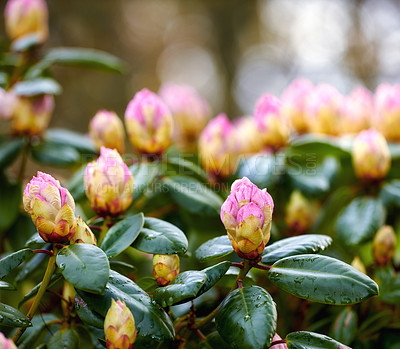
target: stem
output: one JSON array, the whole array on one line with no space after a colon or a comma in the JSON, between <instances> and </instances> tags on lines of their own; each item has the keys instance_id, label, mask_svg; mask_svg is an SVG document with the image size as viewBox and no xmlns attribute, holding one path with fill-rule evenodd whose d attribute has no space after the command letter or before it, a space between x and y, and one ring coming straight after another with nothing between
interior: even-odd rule
<instances>
[{"instance_id":1,"label":"stem","mask_svg":"<svg viewBox=\"0 0 400 349\"><path fill-rule=\"evenodd\" d=\"M100 235L99 233L98 246L102 245L101 244L101 243L106 235L108 231L108 225L110 221L110 219L111 218L108 217L104 218L103 224L101 228Z\"/></svg>"},{"instance_id":2,"label":"stem","mask_svg":"<svg viewBox=\"0 0 400 349\"><path fill-rule=\"evenodd\" d=\"M54 255L52 251L50 251L42 249L35 249L37 250L32 250L33 253L43 253L49 255L50 257Z\"/></svg>"},{"instance_id":3,"label":"stem","mask_svg":"<svg viewBox=\"0 0 400 349\"><path fill-rule=\"evenodd\" d=\"M252 265L252 267L263 270L269 270L273 267L272 266L268 266L259 264L254 264L256 265Z\"/></svg>"},{"instance_id":4,"label":"stem","mask_svg":"<svg viewBox=\"0 0 400 349\"><path fill-rule=\"evenodd\" d=\"M41 300L46 291L46 289L49 284L51 277L55 270L56 266L55 260L56 260L57 249L54 247L53 256L50 257L45 274L40 287L33 303L26 316L30 321L38 309ZM18 343L17 342L26 329L25 327L20 327L12 339L14 343Z\"/></svg>"},{"instance_id":5,"label":"stem","mask_svg":"<svg viewBox=\"0 0 400 349\"><path fill-rule=\"evenodd\" d=\"M283 344L287 343L286 339L281 339L283 340L279 340L272 342L269 348L271 348L271 347L279 344Z\"/></svg>"}]
</instances>

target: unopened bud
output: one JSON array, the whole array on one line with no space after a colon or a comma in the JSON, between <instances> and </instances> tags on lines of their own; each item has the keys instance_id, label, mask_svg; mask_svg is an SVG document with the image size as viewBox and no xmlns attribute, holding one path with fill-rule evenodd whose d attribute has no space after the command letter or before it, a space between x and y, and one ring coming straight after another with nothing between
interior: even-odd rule
<instances>
[{"instance_id":1,"label":"unopened bud","mask_svg":"<svg viewBox=\"0 0 400 349\"><path fill-rule=\"evenodd\" d=\"M18 349L17 347L12 340L5 337L3 333L0 332L0 348L3 349Z\"/></svg>"},{"instance_id":2,"label":"unopened bud","mask_svg":"<svg viewBox=\"0 0 400 349\"><path fill-rule=\"evenodd\" d=\"M159 286L166 286L179 274L180 266L179 256L175 254L171 255L163 255L155 254L153 258L153 274Z\"/></svg>"},{"instance_id":3,"label":"unopened bud","mask_svg":"<svg viewBox=\"0 0 400 349\"><path fill-rule=\"evenodd\" d=\"M256 154L262 150L263 146L261 135L259 131L257 126L256 121L253 116L245 116L234 120L234 125L237 135L241 135L237 137L239 147L238 151L240 154L247 155Z\"/></svg>"},{"instance_id":4,"label":"unopened bud","mask_svg":"<svg viewBox=\"0 0 400 349\"><path fill-rule=\"evenodd\" d=\"M366 274L366 270L365 266L361 260L358 256L356 256L351 263L351 266L358 270L359 271L365 274Z\"/></svg>"},{"instance_id":5,"label":"unopened bud","mask_svg":"<svg viewBox=\"0 0 400 349\"><path fill-rule=\"evenodd\" d=\"M301 192L296 190L291 195L288 204L286 205L285 220L286 224L291 232L297 234L301 234L305 232L310 229L315 220L318 210L316 204L310 201L301 194Z\"/></svg>"},{"instance_id":6,"label":"unopened bud","mask_svg":"<svg viewBox=\"0 0 400 349\"><path fill-rule=\"evenodd\" d=\"M391 261L394 256L396 248L397 239L393 228L387 225L380 228L376 234L373 241L373 253L376 264L383 266L387 265Z\"/></svg>"},{"instance_id":7,"label":"unopened bud","mask_svg":"<svg viewBox=\"0 0 400 349\"><path fill-rule=\"evenodd\" d=\"M4 89L0 88L0 120L9 120L13 116L15 108L17 104L18 100L17 96L11 91L5 91Z\"/></svg>"},{"instance_id":8,"label":"unopened bud","mask_svg":"<svg viewBox=\"0 0 400 349\"><path fill-rule=\"evenodd\" d=\"M96 238L92 231L91 230L87 225L80 217L77 218L77 223L74 236L71 238L70 242L71 244L80 243L84 243L91 244L96 246L97 244Z\"/></svg>"}]
</instances>

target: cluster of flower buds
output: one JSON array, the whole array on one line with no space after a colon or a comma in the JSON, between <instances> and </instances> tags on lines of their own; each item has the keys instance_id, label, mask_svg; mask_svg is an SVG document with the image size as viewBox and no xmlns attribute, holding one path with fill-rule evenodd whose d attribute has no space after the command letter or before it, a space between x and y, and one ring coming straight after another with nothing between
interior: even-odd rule
<instances>
[{"instance_id":1,"label":"cluster of flower buds","mask_svg":"<svg viewBox=\"0 0 400 349\"><path fill-rule=\"evenodd\" d=\"M200 96L194 88L188 85L180 85L169 83L162 85L159 94L170 110L174 120L174 139L183 150L193 150L197 144L198 137L210 118L210 108L206 100Z\"/></svg>"},{"instance_id":2,"label":"cluster of flower buds","mask_svg":"<svg viewBox=\"0 0 400 349\"><path fill-rule=\"evenodd\" d=\"M153 274L159 286L165 286L169 284L179 273L180 267L180 263L179 256L175 254L171 255L163 255L155 254L153 258Z\"/></svg>"},{"instance_id":3,"label":"cluster of flower buds","mask_svg":"<svg viewBox=\"0 0 400 349\"><path fill-rule=\"evenodd\" d=\"M52 176L38 171L37 177L33 177L26 187L23 194L23 202L25 211L30 215L40 235L46 242L55 243L63 243L68 241L75 235L76 221L74 214L75 208L74 200L68 190L60 186L59 181L54 179Z\"/></svg>"},{"instance_id":4,"label":"cluster of flower buds","mask_svg":"<svg viewBox=\"0 0 400 349\"><path fill-rule=\"evenodd\" d=\"M100 151L100 155L98 159L88 164L85 171L84 179L86 194L93 210L97 214L104 217L111 216L111 217L118 216L125 212L131 204L133 197L134 180L132 175L127 166L123 161L119 153L115 150L102 147Z\"/></svg>"},{"instance_id":5,"label":"cluster of flower buds","mask_svg":"<svg viewBox=\"0 0 400 349\"><path fill-rule=\"evenodd\" d=\"M281 97L282 104L281 111L282 113L291 124L296 131L301 134L307 132L309 129L309 125L307 115L305 109L308 96L311 92L313 88L313 84L308 80L303 78L299 78L286 88L283 93Z\"/></svg>"},{"instance_id":6,"label":"cluster of flower buds","mask_svg":"<svg viewBox=\"0 0 400 349\"><path fill-rule=\"evenodd\" d=\"M116 301L112 299L111 305L105 317L104 326L104 330L107 349L132 349L136 338L137 331L135 325L135 321L130 309L126 306L125 302L119 299Z\"/></svg>"},{"instance_id":7,"label":"cluster of flower buds","mask_svg":"<svg viewBox=\"0 0 400 349\"><path fill-rule=\"evenodd\" d=\"M374 259L377 265L382 266L386 265L393 259L396 249L397 240L395 232L391 226L385 225L379 229L374 238L373 243L373 253Z\"/></svg>"},{"instance_id":8,"label":"cluster of flower buds","mask_svg":"<svg viewBox=\"0 0 400 349\"><path fill-rule=\"evenodd\" d=\"M91 244L97 246L97 242L95 236L91 230L87 225L81 218L82 217L78 217L74 236L71 238L70 242L71 244L80 243L84 243Z\"/></svg>"},{"instance_id":9,"label":"cluster of flower buds","mask_svg":"<svg viewBox=\"0 0 400 349\"><path fill-rule=\"evenodd\" d=\"M353 165L358 178L366 180L378 180L384 178L390 169L391 163L391 159L389 149L385 137L379 132L374 129L370 129L361 131L354 140L352 153Z\"/></svg>"},{"instance_id":10,"label":"cluster of flower buds","mask_svg":"<svg viewBox=\"0 0 400 349\"><path fill-rule=\"evenodd\" d=\"M221 208L221 219L227 231L228 236L232 243L232 245L239 257L246 259L253 260L259 259L264 250L265 246L269 240L274 204L272 198L266 189L261 190L247 178L243 178L235 181L232 185L230 194L224 203Z\"/></svg>"},{"instance_id":11,"label":"cluster of flower buds","mask_svg":"<svg viewBox=\"0 0 400 349\"><path fill-rule=\"evenodd\" d=\"M99 151L103 145L105 148L116 149L121 155L124 151L125 143L125 136L123 124L115 112L104 110L99 110L96 114L92 119L89 124L89 130L90 136L94 144Z\"/></svg>"},{"instance_id":12,"label":"cluster of flower buds","mask_svg":"<svg viewBox=\"0 0 400 349\"><path fill-rule=\"evenodd\" d=\"M17 347L12 340L5 337L3 333L0 332L0 348L3 349L18 349Z\"/></svg>"},{"instance_id":13,"label":"cluster of flower buds","mask_svg":"<svg viewBox=\"0 0 400 349\"><path fill-rule=\"evenodd\" d=\"M300 234L304 233L309 230L314 222L318 212L316 204L310 201L302 195L300 191L296 190L292 192L292 193L286 206L285 217L285 221L289 231L295 234Z\"/></svg>"},{"instance_id":14,"label":"cluster of flower buds","mask_svg":"<svg viewBox=\"0 0 400 349\"><path fill-rule=\"evenodd\" d=\"M209 173L217 178L226 178L233 174L237 167L237 161L236 152L237 148L236 141L236 133L235 129L225 114L221 114L210 121L202 133L199 140L199 153L203 167Z\"/></svg>"},{"instance_id":15,"label":"cluster of flower buds","mask_svg":"<svg viewBox=\"0 0 400 349\"><path fill-rule=\"evenodd\" d=\"M139 153L154 156L159 156L163 154L170 145L173 128L173 120L170 112L168 108L158 95L146 89L143 89L135 95L128 105L125 114L125 122L130 142Z\"/></svg>"},{"instance_id":16,"label":"cluster of flower buds","mask_svg":"<svg viewBox=\"0 0 400 349\"><path fill-rule=\"evenodd\" d=\"M37 43L44 43L47 39L49 34L48 25L48 12L47 5L45 0L8 0L5 9L5 25L7 34L12 41L15 41L23 37L30 36L35 37Z\"/></svg>"},{"instance_id":17,"label":"cluster of flower buds","mask_svg":"<svg viewBox=\"0 0 400 349\"><path fill-rule=\"evenodd\" d=\"M42 134L48 126L54 109L54 99L52 95L38 95L40 96L28 97L19 97L13 110L13 113L11 121L11 126L14 133L19 134L24 134L32 136Z\"/></svg>"},{"instance_id":18,"label":"cluster of flower buds","mask_svg":"<svg viewBox=\"0 0 400 349\"><path fill-rule=\"evenodd\" d=\"M276 149L284 146L288 143L289 137L289 127L286 119L281 112L281 102L278 97L269 94L265 94L259 98L256 104L254 115L261 137L263 146Z\"/></svg>"}]
</instances>

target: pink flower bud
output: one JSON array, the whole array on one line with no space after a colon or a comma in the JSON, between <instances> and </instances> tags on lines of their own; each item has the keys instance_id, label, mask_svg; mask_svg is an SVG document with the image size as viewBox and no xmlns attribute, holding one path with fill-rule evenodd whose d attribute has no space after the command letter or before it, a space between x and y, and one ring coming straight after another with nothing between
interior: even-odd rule
<instances>
[{"instance_id":1,"label":"pink flower bud","mask_svg":"<svg viewBox=\"0 0 400 349\"><path fill-rule=\"evenodd\" d=\"M306 113L308 117L309 125L312 132L333 135L339 135L339 126L342 118L343 110L343 96L332 86L328 84L320 84L315 87L308 97L306 105Z\"/></svg>"},{"instance_id":2,"label":"pink flower bud","mask_svg":"<svg viewBox=\"0 0 400 349\"><path fill-rule=\"evenodd\" d=\"M74 236L70 239L70 244L80 243L84 243L91 244L97 246L97 242L95 236L91 230L87 225L80 217L77 218L77 223Z\"/></svg>"},{"instance_id":3,"label":"pink flower bud","mask_svg":"<svg viewBox=\"0 0 400 349\"><path fill-rule=\"evenodd\" d=\"M3 349L18 349L17 347L12 340L5 337L3 333L0 332L0 348Z\"/></svg>"},{"instance_id":4,"label":"pink flower bud","mask_svg":"<svg viewBox=\"0 0 400 349\"><path fill-rule=\"evenodd\" d=\"M274 349L286 349L288 348L286 343L280 343L282 344L277 344L272 347ZM272 340L272 343L277 341L281 341L282 339L276 332Z\"/></svg>"},{"instance_id":5,"label":"pink flower bud","mask_svg":"<svg viewBox=\"0 0 400 349\"><path fill-rule=\"evenodd\" d=\"M341 133L357 133L361 131L370 127L373 109L372 93L367 89L361 86L359 86L353 90L349 96L345 97L344 102L344 111L343 118L341 126Z\"/></svg>"},{"instance_id":6,"label":"pink flower bud","mask_svg":"<svg viewBox=\"0 0 400 349\"><path fill-rule=\"evenodd\" d=\"M170 110L174 119L175 131L174 139L182 145L183 149L192 149L194 144L196 146L198 137L210 118L210 108L206 100L200 96L194 88L188 85L182 85L167 83L161 87L159 94Z\"/></svg>"},{"instance_id":7,"label":"pink flower bud","mask_svg":"<svg viewBox=\"0 0 400 349\"><path fill-rule=\"evenodd\" d=\"M153 274L159 286L165 286L169 284L179 273L180 267L180 262L178 254L168 255L163 255L155 254L153 258Z\"/></svg>"},{"instance_id":8,"label":"pink flower bud","mask_svg":"<svg viewBox=\"0 0 400 349\"><path fill-rule=\"evenodd\" d=\"M103 110L99 110L90 122L89 126L89 130L91 138L94 144L99 151L102 146L112 149L116 149L121 155L124 151L124 146L125 136L123 124L115 112Z\"/></svg>"},{"instance_id":9,"label":"pink flower bud","mask_svg":"<svg viewBox=\"0 0 400 349\"><path fill-rule=\"evenodd\" d=\"M42 134L48 126L54 109L54 99L52 95L40 95L42 96L28 97L19 97L15 106L11 126L13 131L18 134L24 134L32 136Z\"/></svg>"},{"instance_id":10,"label":"pink flower bud","mask_svg":"<svg viewBox=\"0 0 400 349\"><path fill-rule=\"evenodd\" d=\"M399 127L400 123L400 85L390 85L385 83L380 85L377 89L375 95L375 110L373 120L373 126L379 130L390 141L400 141L400 131Z\"/></svg>"},{"instance_id":11,"label":"pink flower bud","mask_svg":"<svg viewBox=\"0 0 400 349\"><path fill-rule=\"evenodd\" d=\"M161 99L154 93L146 89L143 89L135 95L128 105L125 114L125 122L130 140L132 144L139 153L159 156L164 153L171 143L171 138L173 122L172 117L168 108Z\"/></svg>"},{"instance_id":12,"label":"pink flower bud","mask_svg":"<svg viewBox=\"0 0 400 349\"><path fill-rule=\"evenodd\" d=\"M232 243L234 249L241 258L255 260L259 259L270 237L271 222L274 205L272 198L266 189L261 190L251 182L248 178L245 177L240 180L236 180L232 185L230 194L224 203L221 208L221 219L227 231L228 236Z\"/></svg>"},{"instance_id":13,"label":"pink flower bud","mask_svg":"<svg viewBox=\"0 0 400 349\"><path fill-rule=\"evenodd\" d=\"M373 243L373 253L374 259L377 265L384 266L388 264L393 258L395 254L396 250L397 239L394 230L391 226L385 225L379 229L374 238Z\"/></svg>"},{"instance_id":14,"label":"pink flower bud","mask_svg":"<svg viewBox=\"0 0 400 349\"><path fill-rule=\"evenodd\" d=\"M313 89L313 84L308 80L303 78L299 78L291 83L284 91L281 98L282 102L282 106L281 111L284 116L288 119L293 126L296 131L300 133L304 133L308 131L309 127L305 110L307 98Z\"/></svg>"},{"instance_id":15,"label":"pink flower bud","mask_svg":"<svg viewBox=\"0 0 400 349\"><path fill-rule=\"evenodd\" d=\"M391 165L391 159L389 149L386 141L382 134L374 129L368 129L360 132L354 141L352 154L353 160L353 164L357 177L362 179L371 180L381 179L385 177L389 170Z\"/></svg>"},{"instance_id":16,"label":"pink flower bud","mask_svg":"<svg viewBox=\"0 0 400 349\"><path fill-rule=\"evenodd\" d=\"M110 307L106 315L104 323L104 330L107 349L132 349L135 341L137 332L136 330L134 318L130 310L123 301L119 299L116 301L113 299Z\"/></svg>"},{"instance_id":17,"label":"pink flower bud","mask_svg":"<svg viewBox=\"0 0 400 349\"><path fill-rule=\"evenodd\" d=\"M64 243L70 240L75 233L76 221L74 214L75 208L74 200L68 190L60 186L59 181L54 179L51 175L40 172L38 172L37 177L33 177L26 187L23 194L23 202L25 211L30 215L40 235L46 242L57 243Z\"/></svg>"},{"instance_id":18,"label":"pink flower bud","mask_svg":"<svg viewBox=\"0 0 400 349\"><path fill-rule=\"evenodd\" d=\"M47 39L49 34L48 31L48 11L46 2L43 0L8 0L5 9L5 21L6 31L10 39L14 41L26 35L35 35L38 39L38 43L44 43Z\"/></svg>"},{"instance_id":19,"label":"pink flower bud","mask_svg":"<svg viewBox=\"0 0 400 349\"><path fill-rule=\"evenodd\" d=\"M237 169L237 161L236 152L237 148L236 143L236 133L234 128L225 114L221 114L210 121L202 133L199 140L199 153L203 167L209 173L216 177L223 178L229 177Z\"/></svg>"},{"instance_id":20,"label":"pink flower bud","mask_svg":"<svg viewBox=\"0 0 400 349\"><path fill-rule=\"evenodd\" d=\"M278 97L269 94L265 94L260 97L256 104L254 115L256 123L261 135L263 146L278 148L285 146L287 144L289 137L289 129L287 121L281 112L281 103Z\"/></svg>"},{"instance_id":21,"label":"pink flower bud","mask_svg":"<svg viewBox=\"0 0 400 349\"><path fill-rule=\"evenodd\" d=\"M126 164L123 161L120 155L117 151L102 147L100 152L100 156L97 160L90 163L86 167L84 179L86 194L90 202L92 208L95 213L101 216L118 216L124 213L128 208L132 202L133 196L134 179Z\"/></svg>"},{"instance_id":22,"label":"pink flower bud","mask_svg":"<svg viewBox=\"0 0 400 349\"><path fill-rule=\"evenodd\" d=\"M261 138L261 134L258 129L255 118L251 116L244 116L234 120L233 124L236 130L236 134L240 134L240 137L237 137L239 145L238 150L240 154L247 155L255 154L261 151L263 147L262 139Z\"/></svg>"},{"instance_id":23,"label":"pink flower bud","mask_svg":"<svg viewBox=\"0 0 400 349\"><path fill-rule=\"evenodd\" d=\"M11 91L5 91L4 89L0 88L0 120L8 120L11 118L14 113L15 108L17 104L18 100L17 96Z\"/></svg>"}]
</instances>

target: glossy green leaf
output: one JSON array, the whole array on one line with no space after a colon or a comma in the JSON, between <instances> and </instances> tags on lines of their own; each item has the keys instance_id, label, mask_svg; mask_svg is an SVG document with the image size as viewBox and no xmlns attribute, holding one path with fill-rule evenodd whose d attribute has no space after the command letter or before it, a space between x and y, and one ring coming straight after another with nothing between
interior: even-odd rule
<instances>
[{"instance_id":1,"label":"glossy green leaf","mask_svg":"<svg viewBox=\"0 0 400 349\"><path fill-rule=\"evenodd\" d=\"M3 169L7 167L13 163L17 158L23 148L25 144L25 140L22 138L16 138L14 139L5 139L1 140L0 145L0 169Z\"/></svg>"},{"instance_id":2,"label":"glossy green leaf","mask_svg":"<svg viewBox=\"0 0 400 349\"><path fill-rule=\"evenodd\" d=\"M276 262L276 261L285 257L307 253L318 253L324 250L332 243L332 239L328 236L324 235L308 234L306 235L296 236L280 240L270 245L267 245L263 253L262 258L262 263L269 264Z\"/></svg>"},{"instance_id":3,"label":"glossy green leaf","mask_svg":"<svg viewBox=\"0 0 400 349\"><path fill-rule=\"evenodd\" d=\"M400 207L400 180L392 180L392 181L385 183L382 188L379 195L380 198L386 206Z\"/></svg>"},{"instance_id":4,"label":"glossy green leaf","mask_svg":"<svg viewBox=\"0 0 400 349\"><path fill-rule=\"evenodd\" d=\"M195 297L198 293L207 280L207 274L202 271L187 271L180 274L167 286L158 288L154 291L153 296L157 303L164 307L170 306L172 305Z\"/></svg>"},{"instance_id":5,"label":"glossy green leaf","mask_svg":"<svg viewBox=\"0 0 400 349\"><path fill-rule=\"evenodd\" d=\"M353 200L342 212L338 218L336 225L336 230L338 238L348 246L354 246L373 238L378 229L383 225L386 217L386 211L381 200L370 197L358 197Z\"/></svg>"},{"instance_id":6,"label":"glossy green leaf","mask_svg":"<svg viewBox=\"0 0 400 349\"><path fill-rule=\"evenodd\" d=\"M131 216L120 221L114 225L110 228L102 242L100 247L106 254L109 259L116 256L123 251L133 243L138 236L143 227L144 221L144 217L142 213L141 213Z\"/></svg>"},{"instance_id":7,"label":"glossy green leaf","mask_svg":"<svg viewBox=\"0 0 400 349\"><path fill-rule=\"evenodd\" d=\"M222 349L231 349L231 348L222 338L217 331L212 332L206 336L206 343L208 346L209 347L205 346L204 348L211 349L217 348Z\"/></svg>"},{"instance_id":8,"label":"glossy green leaf","mask_svg":"<svg viewBox=\"0 0 400 349\"><path fill-rule=\"evenodd\" d=\"M134 183L133 202L135 202L149 187L153 181L160 171L160 166L157 162L152 163L140 162L142 163L135 164L129 167L129 171L130 170L134 178Z\"/></svg>"},{"instance_id":9,"label":"glossy green leaf","mask_svg":"<svg viewBox=\"0 0 400 349\"><path fill-rule=\"evenodd\" d=\"M165 186L168 190L174 200L180 205L191 212L206 215L215 215L219 214L221 206L223 202L219 196L203 184L192 178L184 176L172 176L174 177L164 178L163 181Z\"/></svg>"},{"instance_id":10,"label":"glossy green leaf","mask_svg":"<svg viewBox=\"0 0 400 349\"><path fill-rule=\"evenodd\" d=\"M207 179L207 175L205 171L199 166L191 161L184 159L186 158L170 156L166 158L168 164L173 166L173 174L178 175L192 176L194 175L198 177L198 178L202 180L206 180ZM169 176L169 172L165 174Z\"/></svg>"},{"instance_id":11,"label":"glossy green leaf","mask_svg":"<svg viewBox=\"0 0 400 349\"><path fill-rule=\"evenodd\" d=\"M116 271L121 274L125 275L134 273L137 269L136 267L128 263L121 261L114 260L110 260L110 268L115 271Z\"/></svg>"},{"instance_id":12,"label":"glossy green leaf","mask_svg":"<svg viewBox=\"0 0 400 349\"><path fill-rule=\"evenodd\" d=\"M10 183L6 177L0 175L0 179L1 183L0 188L0 232L1 232L11 227L16 220L19 214L22 194L21 183Z\"/></svg>"},{"instance_id":13,"label":"glossy green leaf","mask_svg":"<svg viewBox=\"0 0 400 349\"><path fill-rule=\"evenodd\" d=\"M47 254L43 253L37 253L25 263L15 278L15 282L18 284L19 283L26 278L31 276L34 271L41 266L46 265L48 261L49 257Z\"/></svg>"},{"instance_id":14,"label":"glossy green leaf","mask_svg":"<svg viewBox=\"0 0 400 349\"><path fill-rule=\"evenodd\" d=\"M347 305L357 303L376 295L378 295L379 290L377 284L366 275L360 272L351 266L339 260L330 257L319 255L306 254L291 257L287 257L276 262L268 272L268 278L276 285L286 291L298 297L316 302L337 305Z\"/></svg>"},{"instance_id":15,"label":"glossy green leaf","mask_svg":"<svg viewBox=\"0 0 400 349\"><path fill-rule=\"evenodd\" d=\"M36 348L35 343L37 343L39 339L41 332L46 329L45 331L52 330L51 326L45 323L59 319L55 315L50 313L45 314L40 314L36 316L31 320L32 326L27 328L23 334L18 342L18 349L29 349Z\"/></svg>"},{"instance_id":16,"label":"glossy green leaf","mask_svg":"<svg viewBox=\"0 0 400 349\"><path fill-rule=\"evenodd\" d=\"M104 296L96 295L78 290L79 295L83 298L92 311L96 311L104 318L111 304L111 298L115 299L119 298L124 301L131 311L135 319L135 324L138 332L136 342L143 341L153 342L158 341L172 340L175 335L173 325L169 317L160 306L159 306L151 299L149 295L140 288L131 280L113 271L110 271L110 278Z\"/></svg>"},{"instance_id":17,"label":"glossy green leaf","mask_svg":"<svg viewBox=\"0 0 400 349\"><path fill-rule=\"evenodd\" d=\"M344 308L338 315L332 327L331 332L331 336L342 343L348 345L350 345L356 336L357 332L357 313L350 308Z\"/></svg>"},{"instance_id":18,"label":"glossy green leaf","mask_svg":"<svg viewBox=\"0 0 400 349\"><path fill-rule=\"evenodd\" d=\"M375 273L374 277L377 281L380 287L380 293L379 298L386 303L393 304L400 304L400 274L396 273L390 266L385 268L380 268L376 269L376 273Z\"/></svg>"},{"instance_id":19,"label":"glossy green leaf","mask_svg":"<svg viewBox=\"0 0 400 349\"><path fill-rule=\"evenodd\" d=\"M54 128L55 129L50 129L46 131L45 138L46 140L54 144L65 145L74 148L87 156L92 155L92 159L98 153L92 141L89 137L79 133L64 129L60 129ZM91 160L90 158L86 160Z\"/></svg>"},{"instance_id":20,"label":"glossy green leaf","mask_svg":"<svg viewBox=\"0 0 400 349\"><path fill-rule=\"evenodd\" d=\"M32 147L31 153L34 160L42 164L57 167L69 167L77 165L80 161L81 157L78 151L74 148L68 145L63 145L43 140L43 141Z\"/></svg>"},{"instance_id":21,"label":"glossy green leaf","mask_svg":"<svg viewBox=\"0 0 400 349\"><path fill-rule=\"evenodd\" d=\"M214 286L226 273L229 269L231 265L231 262L225 261L212 266L202 270L205 274L206 274L207 278L203 285L200 289L196 296L198 296L197 297L206 292Z\"/></svg>"},{"instance_id":22,"label":"glossy green leaf","mask_svg":"<svg viewBox=\"0 0 400 349\"><path fill-rule=\"evenodd\" d=\"M298 332L294 332L290 333L286 336L287 344L288 349L347 349L351 349L350 348L338 342L327 336L316 333L304 331L300 331Z\"/></svg>"},{"instance_id":23,"label":"glossy green leaf","mask_svg":"<svg viewBox=\"0 0 400 349\"><path fill-rule=\"evenodd\" d=\"M104 328L104 319L101 315L94 311L89 308L87 304L81 297L77 296L75 296L75 303L74 308L79 317L86 325L93 326L97 328L102 329Z\"/></svg>"},{"instance_id":24,"label":"glossy green leaf","mask_svg":"<svg viewBox=\"0 0 400 349\"><path fill-rule=\"evenodd\" d=\"M141 251L153 254L183 254L187 251L188 243L186 236L179 228L168 222L155 218L146 217L144 220L144 226L136 240L135 240L131 246Z\"/></svg>"},{"instance_id":25,"label":"glossy green leaf","mask_svg":"<svg viewBox=\"0 0 400 349\"><path fill-rule=\"evenodd\" d=\"M0 260L0 279L4 278L7 275L26 259L28 256L32 254L32 250L28 249L25 249L18 251L8 255Z\"/></svg>"},{"instance_id":26,"label":"glossy green leaf","mask_svg":"<svg viewBox=\"0 0 400 349\"><path fill-rule=\"evenodd\" d=\"M196 250L195 255L197 259L201 261L205 261L214 259L232 254L234 252L232 244L227 235L223 235L212 239L204 243Z\"/></svg>"},{"instance_id":27,"label":"glossy green leaf","mask_svg":"<svg viewBox=\"0 0 400 349\"><path fill-rule=\"evenodd\" d=\"M275 303L272 298L266 290L258 286L253 286L237 289L230 293L220 305L216 314L215 321L217 330L223 339L234 349L263 349L269 347L276 330L277 314Z\"/></svg>"},{"instance_id":28,"label":"glossy green leaf","mask_svg":"<svg viewBox=\"0 0 400 349\"><path fill-rule=\"evenodd\" d=\"M90 244L85 244L80 244L70 245L61 249L57 255L56 262L66 280L70 282L74 286L79 289L98 294L102 294L106 286L109 276L109 264L106 254L99 248Z\"/></svg>"},{"instance_id":29,"label":"glossy green leaf","mask_svg":"<svg viewBox=\"0 0 400 349\"><path fill-rule=\"evenodd\" d=\"M33 33L35 34L28 34L23 36L12 42L11 47L12 50L18 52L23 52L28 50L42 43L42 39L39 34Z\"/></svg>"},{"instance_id":30,"label":"glossy green leaf","mask_svg":"<svg viewBox=\"0 0 400 349\"><path fill-rule=\"evenodd\" d=\"M17 95L26 96L34 96L44 94L56 95L60 94L62 90L60 85L54 80L50 78L39 78L34 80L24 81L19 82L14 85L13 90Z\"/></svg>"},{"instance_id":31,"label":"glossy green leaf","mask_svg":"<svg viewBox=\"0 0 400 349\"><path fill-rule=\"evenodd\" d=\"M15 290L15 286L9 283L4 281L0 281L0 290Z\"/></svg>"},{"instance_id":32,"label":"glossy green leaf","mask_svg":"<svg viewBox=\"0 0 400 349\"><path fill-rule=\"evenodd\" d=\"M37 231L28 239L25 244L25 247L33 249L37 249L41 248L47 244L40 236Z\"/></svg>"},{"instance_id":33,"label":"glossy green leaf","mask_svg":"<svg viewBox=\"0 0 400 349\"><path fill-rule=\"evenodd\" d=\"M2 326L17 327L27 327L31 326L31 323L27 317L18 310L6 304L4 304L0 303L0 325Z\"/></svg>"},{"instance_id":34,"label":"glossy green leaf","mask_svg":"<svg viewBox=\"0 0 400 349\"><path fill-rule=\"evenodd\" d=\"M67 328L65 329L61 329L55 332L52 336L47 344L48 349L49 348L60 349L79 349L79 337L76 331L72 328Z\"/></svg>"}]
</instances>

